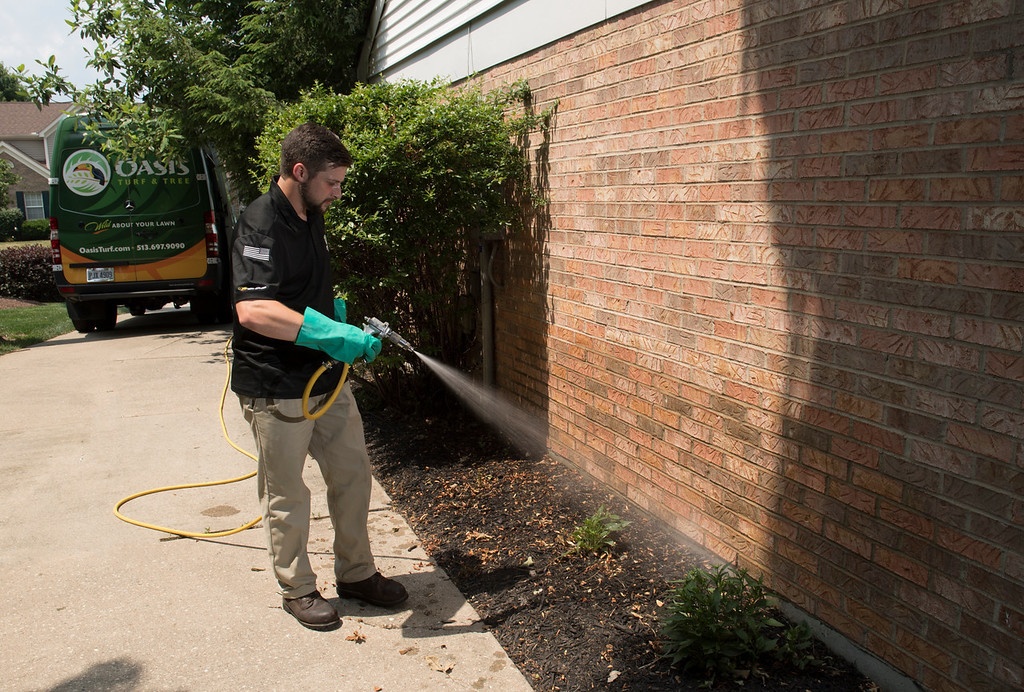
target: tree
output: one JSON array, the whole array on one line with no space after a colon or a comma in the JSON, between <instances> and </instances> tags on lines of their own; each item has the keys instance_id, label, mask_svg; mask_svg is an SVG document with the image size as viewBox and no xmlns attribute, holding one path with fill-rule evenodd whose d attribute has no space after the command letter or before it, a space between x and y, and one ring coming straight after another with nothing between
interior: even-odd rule
<instances>
[{"instance_id":1,"label":"tree","mask_svg":"<svg viewBox=\"0 0 1024 692\"><path fill-rule=\"evenodd\" d=\"M28 92L25 88L18 76L18 72L10 70L0 61L0 101L6 102L15 101L27 101L31 100Z\"/></svg>"},{"instance_id":2,"label":"tree","mask_svg":"<svg viewBox=\"0 0 1024 692\"><path fill-rule=\"evenodd\" d=\"M16 185L22 178L13 171L13 165L6 159L0 157L0 208L5 208L10 205L11 197L10 199L9 190L12 185Z\"/></svg>"},{"instance_id":3,"label":"tree","mask_svg":"<svg viewBox=\"0 0 1024 692\"><path fill-rule=\"evenodd\" d=\"M336 91L347 91L354 83L355 65L373 0L71 0L72 19L67 24L97 45L88 63L103 76L95 83L79 89L64 79L53 59L38 62L46 69L42 77L20 74L35 100L46 103L57 95L67 96L115 126L108 147L121 156L136 158L154 150L167 156L187 145L206 144L215 147L244 198L259 192L246 183L255 140L269 116L303 90L320 83Z\"/></svg>"}]
</instances>

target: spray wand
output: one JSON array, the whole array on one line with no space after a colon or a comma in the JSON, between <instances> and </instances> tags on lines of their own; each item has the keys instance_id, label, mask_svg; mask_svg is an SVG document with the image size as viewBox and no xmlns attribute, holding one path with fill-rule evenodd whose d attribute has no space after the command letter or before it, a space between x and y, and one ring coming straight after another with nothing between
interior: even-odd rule
<instances>
[{"instance_id":1,"label":"spray wand","mask_svg":"<svg viewBox=\"0 0 1024 692\"><path fill-rule=\"evenodd\" d=\"M336 360L328 360L314 373L308 381L302 396L302 414L308 420L315 420L322 416L333 404L343 388L349 372L349 363L343 363L343 370L337 385L327 400L322 403L316 411L310 411L309 406L309 400L314 384L324 372L338 364ZM363 329L364 333L370 334L382 340L387 340L399 347L415 354L415 349L406 340L391 329L388 323L382 321L374 317L366 318Z\"/></svg>"},{"instance_id":2,"label":"spray wand","mask_svg":"<svg viewBox=\"0 0 1024 692\"><path fill-rule=\"evenodd\" d=\"M370 317L365 319L364 331L377 337L382 340L388 340L393 344L414 354L415 350L408 341L394 331L388 324L374 317Z\"/></svg>"}]
</instances>

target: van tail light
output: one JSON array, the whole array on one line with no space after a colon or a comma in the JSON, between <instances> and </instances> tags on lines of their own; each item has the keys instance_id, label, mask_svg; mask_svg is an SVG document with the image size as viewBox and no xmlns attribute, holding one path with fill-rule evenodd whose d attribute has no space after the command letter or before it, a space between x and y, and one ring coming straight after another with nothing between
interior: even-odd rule
<instances>
[{"instance_id":1,"label":"van tail light","mask_svg":"<svg viewBox=\"0 0 1024 692\"><path fill-rule=\"evenodd\" d=\"M50 240L52 264L52 270L55 272L63 271L58 228L58 222L56 217L50 217Z\"/></svg>"},{"instance_id":2,"label":"van tail light","mask_svg":"<svg viewBox=\"0 0 1024 692\"><path fill-rule=\"evenodd\" d=\"M220 252L216 221L214 211L211 210L206 212L204 216L205 226L206 250L207 258L219 258Z\"/></svg>"}]
</instances>

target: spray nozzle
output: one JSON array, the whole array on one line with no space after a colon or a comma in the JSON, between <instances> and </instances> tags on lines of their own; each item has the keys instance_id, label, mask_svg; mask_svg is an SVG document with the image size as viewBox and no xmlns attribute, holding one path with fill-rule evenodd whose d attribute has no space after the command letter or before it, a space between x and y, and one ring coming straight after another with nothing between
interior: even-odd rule
<instances>
[{"instance_id":1,"label":"spray nozzle","mask_svg":"<svg viewBox=\"0 0 1024 692\"><path fill-rule=\"evenodd\" d=\"M395 332L388 324L374 317L365 318L364 331L373 335L382 340L386 340L403 349L414 353L415 349L401 336Z\"/></svg>"}]
</instances>

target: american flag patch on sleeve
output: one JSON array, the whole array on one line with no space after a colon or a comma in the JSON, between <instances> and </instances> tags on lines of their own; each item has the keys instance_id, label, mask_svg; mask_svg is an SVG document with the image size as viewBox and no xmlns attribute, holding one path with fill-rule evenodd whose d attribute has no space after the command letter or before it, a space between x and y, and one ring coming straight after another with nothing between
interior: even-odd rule
<instances>
[{"instance_id":1,"label":"american flag patch on sleeve","mask_svg":"<svg viewBox=\"0 0 1024 692\"><path fill-rule=\"evenodd\" d=\"M262 261L270 261L270 248L261 248L247 245L243 247L243 256L249 258Z\"/></svg>"}]
</instances>

